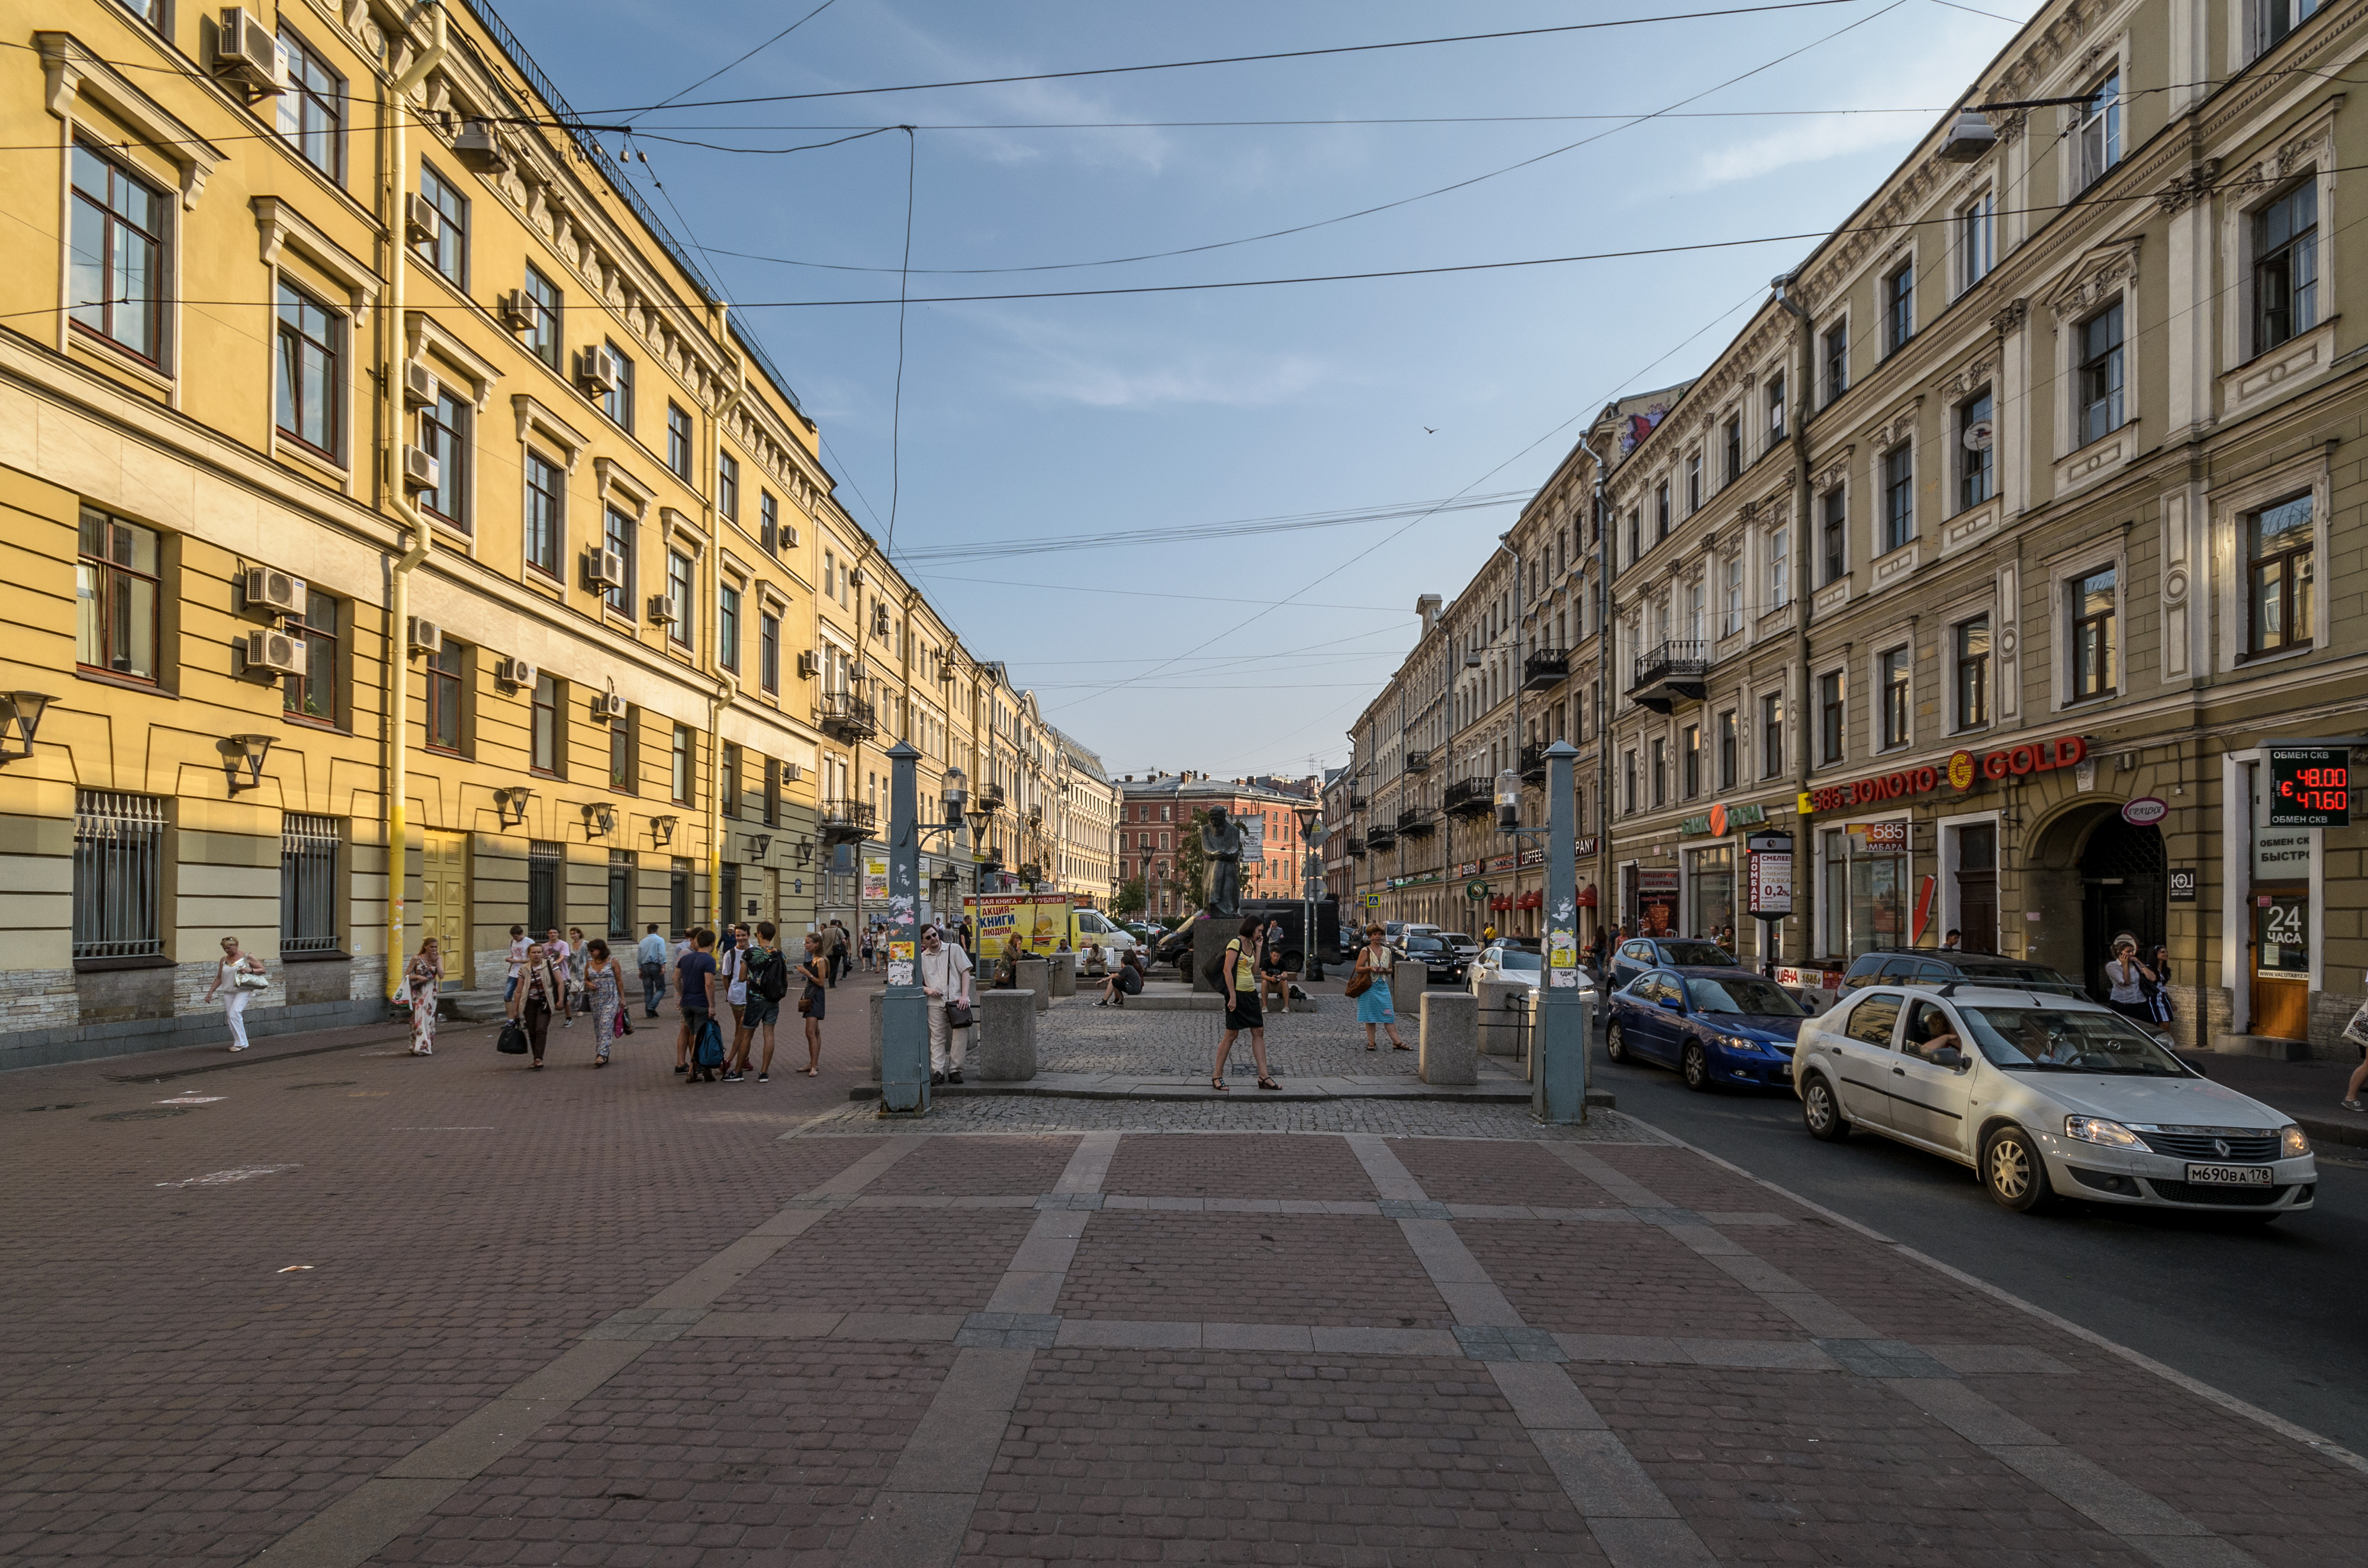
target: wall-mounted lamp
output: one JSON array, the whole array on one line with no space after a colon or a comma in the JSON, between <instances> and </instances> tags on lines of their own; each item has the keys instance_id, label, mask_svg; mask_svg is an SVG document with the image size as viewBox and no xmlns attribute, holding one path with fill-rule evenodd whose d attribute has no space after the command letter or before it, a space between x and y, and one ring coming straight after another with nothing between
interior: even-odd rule
<instances>
[{"instance_id":1,"label":"wall-mounted lamp","mask_svg":"<svg viewBox=\"0 0 2368 1568\"><path fill-rule=\"evenodd\" d=\"M615 830L615 812L613 807L606 803L586 803L581 809L587 839L606 836Z\"/></svg>"},{"instance_id":2,"label":"wall-mounted lamp","mask_svg":"<svg viewBox=\"0 0 2368 1568\"><path fill-rule=\"evenodd\" d=\"M748 858L752 863L760 862L765 858L768 852L771 841L770 835L750 835L748 838Z\"/></svg>"},{"instance_id":3,"label":"wall-mounted lamp","mask_svg":"<svg viewBox=\"0 0 2368 1568\"><path fill-rule=\"evenodd\" d=\"M267 734L233 734L217 742L218 748L223 755L229 793L233 796L246 790L259 787L261 772L275 738ZM30 736L27 737L28 753Z\"/></svg>"},{"instance_id":4,"label":"wall-mounted lamp","mask_svg":"<svg viewBox=\"0 0 2368 1568\"><path fill-rule=\"evenodd\" d=\"M523 824L528 804L534 796L534 791L522 786L495 790L494 798L500 824L505 828Z\"/></svg>"},{"instance_id":5,"label":"wall-mounted lamp","mask_svg":"<svg viewBox=\"0 0 2368 1568\"><path fill-rule=\"evenodd\" d=\"M815 847L814 840L810 838L801 838L795 846L797 863L801 868L811 864Z\"/></svg>"},{"instance_id":6,"label":"wall-mounted lamp","mask_svg":"<svg viewBox=\"0 0 2368 1568\"><path fill-rule=\"evenodd\" d=\"M678 818L673 815L653 817L650 823L654 844L659 846L669 846Z\"/></svg>"},{"instance_id":7,"label":"wall-mounted lamp","mask_svg":"<svg viewBox=\"0 0 2368 1568\"><path fill-rule=\"evenodd\" d=\"M32 755L34 738L45 709L54 699L48 694L23 690L0 693L0 763L26 758Z\"/></svg>"}]
</instances>

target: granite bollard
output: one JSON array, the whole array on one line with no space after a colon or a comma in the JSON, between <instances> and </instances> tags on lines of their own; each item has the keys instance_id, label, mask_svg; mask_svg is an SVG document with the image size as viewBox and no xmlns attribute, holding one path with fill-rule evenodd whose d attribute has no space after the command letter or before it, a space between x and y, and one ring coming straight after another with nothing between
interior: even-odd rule
<instances>
[{"instance_id":1,"label":"granite bollard","mask_svg":"<svg viewBox=\"0 0 2368 1568\"><path fill-rule=\"evenodd\" d=\"M1482 1054L1503 1057L1520 1057L1523 1051L1522 1036L1532 988L1519 982L1482 982L1479 988L1479 1050Z\"/></svg>"},{"instance_id":2,"label":"granite bollard","mask_svg":"<svg viewBox=\"0 0 2368 1568\"><path fill-rule=\"evenodd\" d=\"M1037 1074L1036 1029L1037 994L1022 989L981 992L978 996L976 1042L968 1064L980 1080L990 1082L1023 1082L1032 1079Z\"/></svg>"},{"instance_id":3,"label":"granite bollard","mask_svg":"<svg viewBox=\"0 0 2368 1568\"><path fill-rule=\"evenodd\" d=\"M1076 995L1076 990L1079 955L1073 951L1053 953L1051 957L1051 997L1055 998Z\"/></svg>"},{"instance_id":4,"label":"granite bollard","mask_svg":"<svg viewBox=\"0 0 2368 1568\"><path fill-rule=\"evenodd\" d=\"M1467 992L1428 993L1422 997L1417 1065L1418 1077L1427 1084L1444 1085L1468 1085L1476 1083L1476 1034L1478 1000Z\"/></svg>"},{"instance_id":5,"label":"granite bollard","mask_svg":"<svg viewBox=\"0 0 2368 1568\"><path fill-rule=\"evenodd\" d=\"M1034 1011L1042 1012L1049 1007L1051 997L1051 965L1045 958L1023 958L1015 965L1017 989L1032 993Z\"/></svg>"}]
</instances>

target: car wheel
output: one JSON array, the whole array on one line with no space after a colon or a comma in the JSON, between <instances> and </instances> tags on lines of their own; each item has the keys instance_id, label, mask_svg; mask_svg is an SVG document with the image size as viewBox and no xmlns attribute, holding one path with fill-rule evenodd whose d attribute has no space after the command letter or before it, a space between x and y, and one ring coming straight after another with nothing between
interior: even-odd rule
<instances>
[{"instance_id":1,"label":"car wheel","mask_svg":"<svg viewBox=\"0 0 2368 1568\"><path fill-rule=\"evenodd\" d=\"M1699 1042L1689 1042L1682 1051L1680 1069L1685 1085L1689 1089L1698 1092L1708 1092L1713 1086L1706 1053Z\"/></svg>"},{"instance_id":2,"label":"car wheel","mask_svg":"<svg viewBox=\"0 0 2368 1568\"><path fill-rule=\"evenodd\" d=\"M1604 1039L1606 1057L1613 1062L1626 1064L1632 1060L1627 1050L1623 1032L1619 1023L1615 1020L1607 1027Z\"/></svg>"},{"instance_id":3,"label":"car wheel","mask_svg":"<svg viewBox=\"0 0 2368 1568\"><path fill-rule=\"evenodd\" d=\"M1981 1168L1983 1179L1995 1201L2019 1212L2032 1212L2045 1206L2052 1194L2044 1162L2029 1135L2018 1127L2005 1127L1991 1135L1984 1146Z\"/></svg>"},{"instance_id":4,"label":"car wheel","mask_svg":"<svg viewBox=\"0 0 2368 1568\"><path fill-rule=\"evenodd\" d=\"M1847 1139L1850 1131L1850 1124L1843 1114L1834 1091L1827 1078L1822 1074L1810 1074L1801 1090L1804 1125L1813 1137L1822 1141L1838 1142Z\"/></svg>"}]
</instances>

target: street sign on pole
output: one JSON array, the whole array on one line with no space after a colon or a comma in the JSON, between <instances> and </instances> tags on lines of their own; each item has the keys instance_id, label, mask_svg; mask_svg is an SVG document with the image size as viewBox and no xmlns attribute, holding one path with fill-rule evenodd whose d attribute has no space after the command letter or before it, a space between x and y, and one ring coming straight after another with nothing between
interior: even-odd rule
<instances>
[{"instance_id":1,"label":"street sign on pole","mask_svg":"<svg viewBox=\"0 0 2368 1568\"><path fill-rule=\"evenodd\" d=\"M1584 1120L1591 1000L1577 957L1577 901L1573 767L1578 753L1567 741L1556 740L1546 747L1548 818L1543 907L1546 967L1533 1006L1533 1117L1549 1125L1577 1125Z\"/></svg>"}]
</instances>

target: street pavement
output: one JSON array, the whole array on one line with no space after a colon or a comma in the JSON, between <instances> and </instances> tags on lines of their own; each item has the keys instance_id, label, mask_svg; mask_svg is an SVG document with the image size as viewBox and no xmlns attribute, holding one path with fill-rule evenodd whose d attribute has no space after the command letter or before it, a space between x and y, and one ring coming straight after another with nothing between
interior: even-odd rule
<instances>
[{"instance_id":1,"label":"street pavement","mask_svg":"<svg viewBox=\"0 0 2368 1568\"><path fill-rule=\"evenodd\" d=\"M840 1564L1114 1561L1336 1564L2368 1564L2368 1472L2348 1453L1917 1256L1666 1137L1634 1106L1551 1132L1502 1108L1422 1101L948 1101L925 1122L883 1122L848 1095L864 1074L862 985L833 992L825 1077L686 1086L649 1022L598 1071L583 1028L557 1032L543 1073L493 1052L491 1030L448 1028L434 1059L404 1056L397 1036L86 1063L0 1078L9 1356L0 1362L0 1563ZM1272 1036L1279 1061L1338 1049L1347 1017L1320 1013Z\"/></svg>"}]
</instances>

